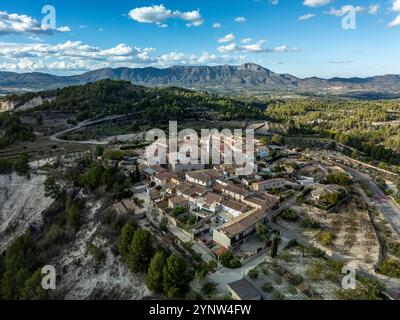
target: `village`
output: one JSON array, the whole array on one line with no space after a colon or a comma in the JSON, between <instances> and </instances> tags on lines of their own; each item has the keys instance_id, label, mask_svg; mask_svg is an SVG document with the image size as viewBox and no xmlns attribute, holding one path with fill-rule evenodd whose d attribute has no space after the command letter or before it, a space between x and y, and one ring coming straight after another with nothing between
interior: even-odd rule
<instances>
[{"instance_id":1,"label":"village","mask_svg":"<svg viewBox=\"0 0 400 320\"><path fill-rule=\"evenodd\" d=\"M206 263L217 265L217 272L210 277L218 298L227 295L235 299L249 299L236 291L252 292L251 299L271 299L271 293L263 293L262 284L257 287L248 276L249 269L256 269L270 257L276 238L279 252L287 256L286 250L299 253L306 249L292 248L294 244L340 256L343 250L343 258L339 264L352 260L357 267L364 266L369 272L378 259L379 245L367 213L362 212L368 240L362 240L357 249L350 251L335 243L343 242L343 235L335 234L336 221L345 215L352 198L360 201L361 196L355 195L352 188L353 178L335 163L323 163L299 150L282 146L263 143L263 139L254 139L254 171L250 174L238 174L236 163L228 164L170 163L162 164L149 162L143 155L120 162L125 164L137 161L142 180L134 189L134 199L124 199L114 205L119 214L134 213L145 228L151 226L161 232L171 234L182 247L187 249ZM327 286L317 285L321 292L314 292L309 298L321 298L334 299L340 283L341 270L338 270L333 284ZM228 144L217 147L221 154L236 147ZM308 297L298 289L299 294L292 294L293 300ZM310 291L309 285L305 287L306 294ZM274 288L275 296L281 297L286 295L279 295ZM363 211L361 206L355 210ZM287 292L285 285L282 290ZM366 251L369 256L363 256Z\"/></svg>"},{"instance_id":2,"label":"village","mask_svg":"<svg viewBox=\"0 0 400 320\"><path fill-rule=\"evenodd\" d=\"M382 237L391 242L400 242L395 227L387 224L383 205L389 198L376 194L378 188L373 180L380 176L389 185L392 176L381 169L351 160L334 151L291 147L281 142L278 136L258 133L252 141L251 155L246 148L239 148L234 139L218 136L210 136L205 148L210 154L218 154L221 162L213 164L213 159L202 163L198 158L187 160L191 155L185 148L188 141L184 139L175 144L169 141L156 139L154 143L131 148L129 143L116 141L106 148L101 146L92 151L31 163L32 170L40 172L60 161L65 168L75 168L77 160L87 157L94 163L115 170L131 181L126 192L121 193L110 203L114 219L131 222L139 228L151 232L161 246L184 258L195 269L196 275L190 283L190 294L203 299L235 299L239 300L260 299L269 300L294 299L339 299L342 291L341 283L343 266L350 266L362 274L383 279L375 270L386 259L382 249ZM149 158L148 149L161 157ZM211 143L220 140L215 146ZM181 149L186 151L179 155Z\"/></svg>"}]
</instances>

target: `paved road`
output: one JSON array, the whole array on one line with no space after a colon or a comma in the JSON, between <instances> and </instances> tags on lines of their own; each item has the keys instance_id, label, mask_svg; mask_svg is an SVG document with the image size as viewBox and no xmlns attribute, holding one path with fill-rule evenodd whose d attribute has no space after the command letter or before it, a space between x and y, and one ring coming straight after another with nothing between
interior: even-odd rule
<instances>
[{"instance_id":1,"label":"paved road","mask_svg":"<svg viewBox=\"0 0 400 320\"><path fill-rule=\"evenodd\" d=\"M98 141L94 140L80 141L65 140L58 138L58 136L75 131L76 130L89 126L90 126L102 123L106 121L110 121L120 119L126 118L128 116L126 115L117 115L119 116L114 116L106 117L102 119L92 120L86 120L76 125L75 127L67 129L61 132L56 133L50 136L50 140L58 142L64 142L82 144L103 145L110 143L107 141Z\"/></svg>"},{"instance_id":2,"label":"paved road","mask_svg":"<svg viewBox=\"0 0 400 320\"><path fill-rule=\"evenodd\" d=\"M361 182L367 183L373 193L373 199L375 203L382 213L387 221L389 222L397 234L400 236L400 208L391 198L386 196L379 186L371 180L369 176L354 169L347 167L346 169L352 174L355 179Z\"/></svg>"}]
</instances>

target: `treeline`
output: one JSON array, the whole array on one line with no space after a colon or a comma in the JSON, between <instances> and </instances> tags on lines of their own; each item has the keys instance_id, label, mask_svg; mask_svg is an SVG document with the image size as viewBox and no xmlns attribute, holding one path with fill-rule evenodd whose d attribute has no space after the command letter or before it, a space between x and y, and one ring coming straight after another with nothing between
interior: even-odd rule
<instances>
[{"instance_id":1,"label":"treeline","mask_svg":"<svg viewBox=\"0 0 400 320\"><path fill-rule=\"evenodd\" d=\"M175 254L171 254L165 250L159 247L150 232L146 230L136 229L131 224L126 224L122 229L119 238L119 242L118 247L122 260L132 273L146 273L146 284L151 291L158 294L163 294L169 298L181 298L188 289L188 285L192 278L185 260Z\"/></svg>"},{"instance_id":2,"label":"treeline","mask_svg":"<svg viewBox=\"0 0 400 320\"><path fill-rule=\"evenodd\" d=\"M205 118L227 120L264 118L263 114L264 108L256 101L252 102L247 100L226 98L174 87L166 88L148 88L134 85L129 82L123 81L102 80L97 82L79 86L72 86L43 93L39 95L54 96L54 100L45 103L34 110L68 111L76 114L70 122L77 122L96 117L137 113L143 119L155 122L172 120L201 119Z\"/></svg>"},{"instance_id":3,"label":"treeline","mask_svg":"<svg viewBox=\"0 0 400 320\"><path fill-rule=\"evenodd\" d=\"M351 148L358 150L360 154L364 154L372 160L376 160L396 165L400 164L400 134L399 127L390 121L398 120L398 115L392 111L400 111L400 103L397 101L365 101L314 99L295 99L273 104L267 109L265 114L271 119L279 122L285 125L289 134L297 135L306 134L304 135L316 134L323 137L333 139L338 142Z\"/></svg>"}]
</instances>

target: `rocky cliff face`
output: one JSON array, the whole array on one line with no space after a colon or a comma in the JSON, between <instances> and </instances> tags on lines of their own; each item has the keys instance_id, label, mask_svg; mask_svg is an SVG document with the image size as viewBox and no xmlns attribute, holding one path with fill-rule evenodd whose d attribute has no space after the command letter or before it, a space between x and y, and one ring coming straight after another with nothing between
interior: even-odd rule
<instances>
[{"instance_id":1,"label":"rocky cliff face","mask_svg":"<svg viewBox=\"0 0 400 320\"><path fill-rule=\"evenodd\" d=\"M46 264L54 266L57 274L56 297L60 299L77 300L112 299L118 300L123 299L142 299L151 294L145 285L144 276L132 274L121 262L108 238L98 231L100 227L99 217L102 213L102 202L88 199L85 213L84 222L73 241L59 247ZM13 240L25 233L28 229L40 230L44 223L42 213L52 205L53 200L45 197L44 187L45 175L37 174L32 174L31 178L23 177L13 174L8 175L0 175L0 254L6 250ZM95 263L88 250L90 244L94 244L104 249L105 259L100 263Z\"/></svg>"},{"instance_id":2,"label":"rocky cliff face","mask_svg":"<svg viewBox=\"0 0 400 320\"><path fill-rule=\"evenodd\" d=\"M94 201L92 204L89 200L87 215L88 221L83 225L78 233L74 242L64 248L50 264L54 266L59 276L59 281L57 285L57 290L65 300L139 300L150 295L150 291L146 288L144 276L131 273L121 262L119 257L111 250L109 240L99 232L100 224L96 218L101 214L102 205L101 201ZM92 258L88 253L88 246L91 243L104 249L105 257L101 263L94 263Z\"/></svg>"},{"instance_id":3,"label":"rocky cliff face","mask_svg":"<svg viewBox=\"0 0 400 320\"><path fill-rule=\"evenodd\" d=\"M16 103L12 101L0 101L0 112L5 112L14 110Z\"/></svg>"},{"instance_id":4,"label":"rocky cliff face","mask_svg":"<svg viewBox=\"0 0 400 320\"><path fill-rule=\"evenodd\" d=\"M37 96L22 105L20 105L18 101L12 101L8 100L2 101L0 103L0 112L4 112L16 110L22 111L31 109L41 105L46 102L50 102L55 99L53 98L44 98L44 100L41 96Z\"/></svg>"},{"instance_id":5,"label":"rocky cliff face","mask_svg":"<svg viewBox=\"0 0 400 320\"><path fill-rule=\"evenodd\" d=\"M53 200L44 196L44 188L43 184L46 178L44 175L33 175L30 179L13 174L9 175L0 175L0 252L3 252L13 240L27 231L29 227L34 226L39 227L42 223L42 212L49 207Z\"/></svg>"}]
</instances>

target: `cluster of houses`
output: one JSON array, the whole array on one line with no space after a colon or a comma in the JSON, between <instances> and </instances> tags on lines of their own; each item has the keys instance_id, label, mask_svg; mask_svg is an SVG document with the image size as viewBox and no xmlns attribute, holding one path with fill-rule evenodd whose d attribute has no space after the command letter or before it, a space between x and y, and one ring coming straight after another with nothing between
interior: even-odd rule
<instances>
[{"instance_id":1,"label":"cluster of houses","mask_svg":"<svg viewBox=\"0 0 400 320\"><path fill-rule=\"evenodd\" d=\"M276 170L272 169L265 160L269 154L269 148L255 144L254 167L251 174L246 174L237 169L237 164L206 165L198 163L175 162L166 164L156 163L151 163L143 159L139 161L143 180L147 181L152 185L151 192L151 206L153 210L168 220L168 224L177 227L191 239L202 243L213 251L214 246L227 250L240 248L256 230L258 225L268 222L273 214L286 205L277 194L284 195L294 189L299 189L307 185L315 185L314 179L306 177L295 177L292 166L282 165ZM316 197L325 192L332 192L329 187L321 192L315 189L312 195ZM290 155L286 153L286 157L297 159L298 155L294 150ZM164 144L164 153L169 154L169 147ZM222 159L225 155L225 148L220 148Z\"/></svg>"},{"instance_id":2,"label":"cluster of houses","mask_svg":"<svg viewBox=\"0 0 400 320\"><path fill-rule=\"evenodd\" d=\"M268 218L268 212L278 206L280 201L279 197L269 194L267 190L285 188L285 179L281 178L266 180L256 174L249 176L237 176L234 165L216 165L211 168L191 171L174 171L167 167L166 168L159 166L147 167L143 169L143 178L153 182L159 192L152 196L152 206L158 212L164 215L175 225L179 225L179 221L173 222L178 218L175 213L194 216L196 223L186 230L194 240L200 240L207 245L211 243L217 244L227 249L244 242L248 236L254 233L257 225L266 222Z\"/></svg>"}]
</instances>

